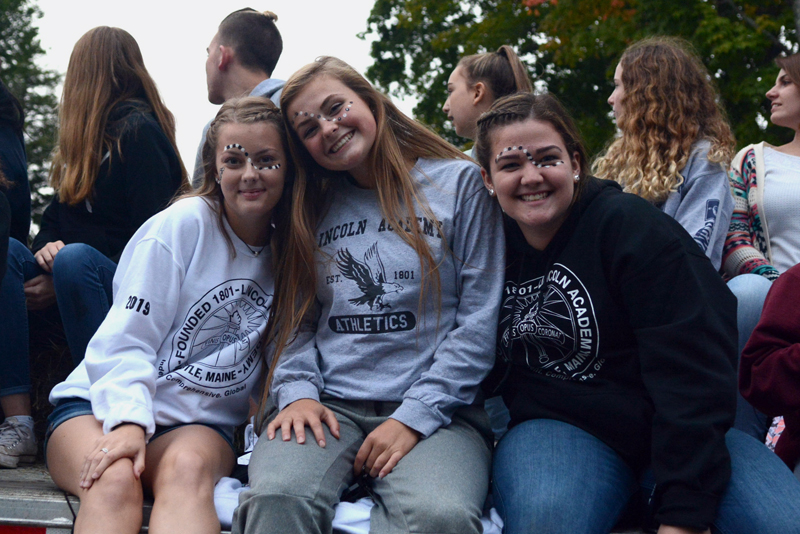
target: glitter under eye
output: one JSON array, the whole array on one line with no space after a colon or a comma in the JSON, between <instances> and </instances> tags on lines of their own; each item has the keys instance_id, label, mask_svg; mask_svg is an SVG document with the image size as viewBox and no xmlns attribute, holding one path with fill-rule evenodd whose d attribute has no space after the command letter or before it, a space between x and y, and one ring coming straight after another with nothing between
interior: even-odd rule
<instances>
[{"instance_id":1,"label":"glitter under eye","mask_svg":"<svg viewBox=\"0 0 800 534\"><path fill-rule=\"evenodd\" d=\"M546 168L558 166L564 164L564 161L560 160L547 162L536 162L536 161L527 149L522 146L511 146L506 148L505 148L497 155L495 159L495 163L497 163L502 155L508 152L517 150L523 152L528 160L532 164L538 168Z\"/></svg>"}]
</instances>

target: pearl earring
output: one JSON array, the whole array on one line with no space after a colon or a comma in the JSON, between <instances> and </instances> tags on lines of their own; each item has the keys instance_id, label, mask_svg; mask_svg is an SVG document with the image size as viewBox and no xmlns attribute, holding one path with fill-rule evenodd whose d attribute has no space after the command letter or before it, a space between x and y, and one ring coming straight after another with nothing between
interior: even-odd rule
<instances>
[{"instance_id":1,"label":"pearl earring","mask_svg":"<svg viewBox=\"0 0 800 534\"><path fill-rule=\"evenodd\" d=\"M488 192L490 197L494 197L495 193L494 189L490 188L488 188Z\"/></svg>"},{"instance_id":2,"label":"pearl earring","mask_svg":"<svg viewBox=\"0 0 800 534\"><path fill-rule=\"evenodd\" d=\"M577 182L578 182L580 178L579 174L575 174L574 177L574 181Z\"/></svg>"}]
</instances>

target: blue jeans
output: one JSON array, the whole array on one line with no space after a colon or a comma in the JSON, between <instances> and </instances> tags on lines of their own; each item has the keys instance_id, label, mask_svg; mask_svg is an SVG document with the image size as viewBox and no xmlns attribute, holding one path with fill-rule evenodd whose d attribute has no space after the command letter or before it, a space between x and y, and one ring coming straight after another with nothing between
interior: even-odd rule
<instances>
[{"instance_id":1,"label":"blue jeans","mask_svg":"<svg viewBox=\"0 0 800 534\"><path fill-rule=\"evenodd\" d=\"M107 314L113 301L112 284L117 265L91 246L79 243L67 245L58 252L53 263L53 280L59 311L74 364L77 366L83 359L89 342Z\"/></svg>"},{"instance_id":2,"label":"blue jeans","mask_svg":"<svg viewBox=\"0 0 800 534\"><path fill-rule=\"evenodd\" d=\"M88 342L105 317L112 301L112 278L117 265L90 246L81 244L72 244L64 247L57 253L53 271L55 292L67 339L75 365L83 359ZM16 239L10 239L7 271L0 285L0 396L30 392L29 335L27 311L23 286L25 282L39 275L46 274L39 266L30 250Z\"/></svg>"},{"instance_id":3,"label":"blue jeans","mask_svg":"<svg viewBox=\"0 0 800 534\"><path fill-rule=\"evenodd\" d=\"M524 422L509 430L496 449L493 467L493 495L495 507L505 522L504 534L607 533L611 531L640 485L647 494L652 490L652 475L644 474L639 481L636 474L610 447L581 429L559 421L541 419ZM734 429L727 434L726 441L732 460L731 479L721 501L712 531L723 534L748 534L758 532L797 532L800 521L800 483L780 460L763 445Z\"/></svg>"},{"instance_id":4,"label":"blue jeans","mask_svg":"<svg viewBox=\"0 0 800 534\"><path fill-rule=\"evenodd\" d=\"M766 296L771 286L771 281L762 276L748 273L737 276L728 282L728 286L737 299L737 325L739 334L738 351L737 358L739 358L749 338L759 321ZM737 392L737 409L734 427L739 430L763 442L769 427L769 418L757 410Z\"/></svg>"}]
</instances>

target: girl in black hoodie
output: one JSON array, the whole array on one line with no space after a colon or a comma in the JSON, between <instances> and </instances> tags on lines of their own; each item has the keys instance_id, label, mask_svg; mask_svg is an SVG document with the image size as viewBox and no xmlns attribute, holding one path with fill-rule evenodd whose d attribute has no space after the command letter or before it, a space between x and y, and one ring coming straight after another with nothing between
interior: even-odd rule
<instances>
[{"instance_id":1,"label":"girl in black hoodie","mask_svg":"<svg viewBox=\"0 0 800 534\"><path fill-rule=\"evenodd\" d=\"M502 393L511 415L511 428L498 445L494 462L494 498L508 534L524 532L607 533L614 527L641 483L645 488L661 534L707 532L711 527L726 532L800 531L800 483L762 444L731 428L735 408L736 302L700 248L677 222L636 196L623 193L616 183L586 176L586 154L572 120L552 95L517 94L497 101L479 121L476 153L490 196L496 196L506 215L507 271L498 334L497 364L488 387Z\"/></svg>"}]
</instances>

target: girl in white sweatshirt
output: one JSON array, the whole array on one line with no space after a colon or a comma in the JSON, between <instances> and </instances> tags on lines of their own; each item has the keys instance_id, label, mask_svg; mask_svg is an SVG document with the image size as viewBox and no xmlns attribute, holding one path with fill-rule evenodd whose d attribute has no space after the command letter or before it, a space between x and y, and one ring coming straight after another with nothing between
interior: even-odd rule
<instances>
[{"instance_id":1,"label":"girl in white sweatshirt","mask_svg":"<svg viewBox=\"0 0 800 534\"><path fill-rule=\"evenodd\" d=\"M267 98L251 97L226 102L209 129L203 152L205 179L203 185L145 223L126 246L114 279L114 305L89 345L85 360L65 381L54 388L50 398L56 407L50 419L45 452L53 481L82 500L74 532L140 532L144 493L155 498L149 525L152 532L220 533L213 503L214 484L233 469L235 457L231 442L234 427L246 419L251 394L260 381L267 321L273 299L272 248L282 230L281 218L283 184L291 175L281 117L276 107Z\"/></svg>"}]
</instances>

